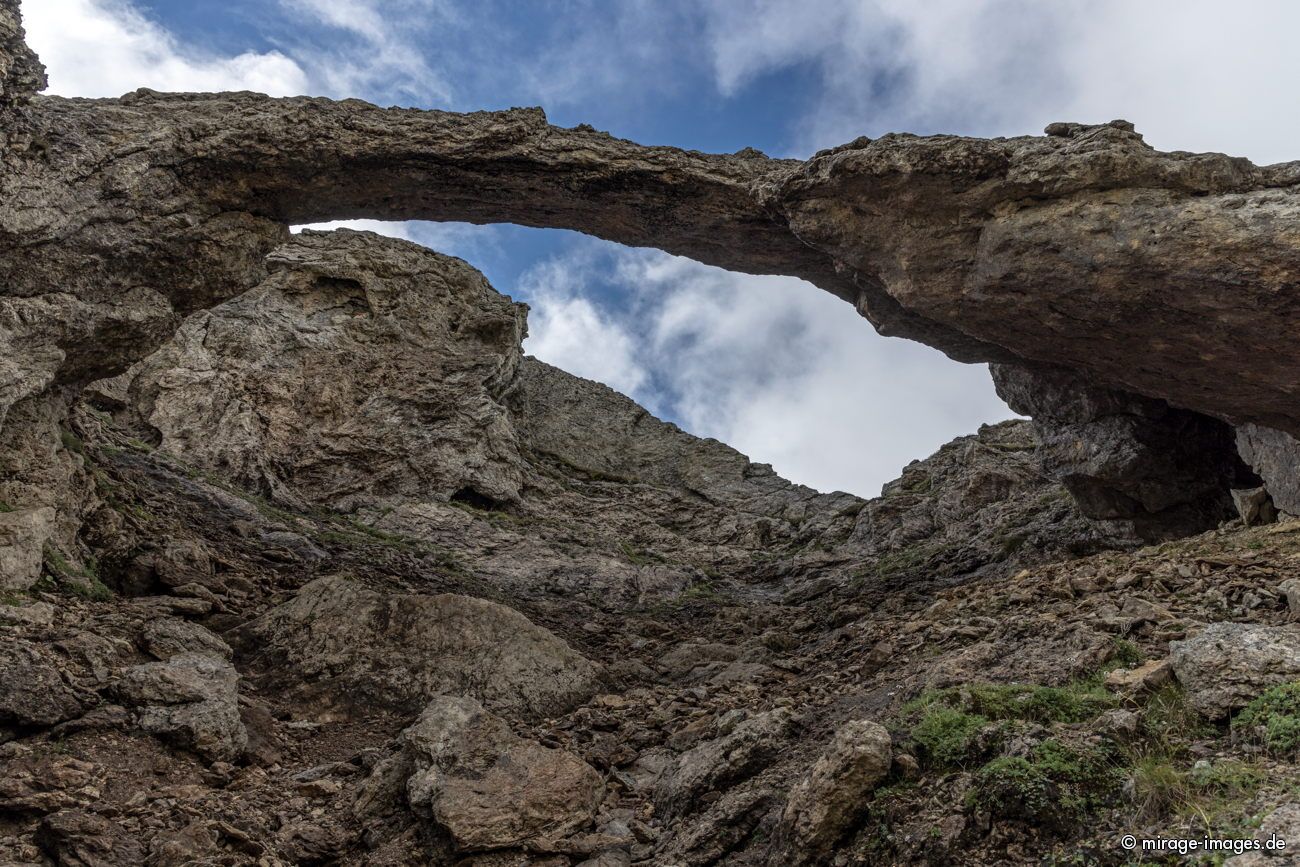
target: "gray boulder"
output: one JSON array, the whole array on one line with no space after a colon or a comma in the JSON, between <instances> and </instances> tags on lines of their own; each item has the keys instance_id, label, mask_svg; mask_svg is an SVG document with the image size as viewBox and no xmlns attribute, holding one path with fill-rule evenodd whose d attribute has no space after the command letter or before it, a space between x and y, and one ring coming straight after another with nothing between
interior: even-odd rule
<instances>
[{"instance_id":1,"label":"gray boulder","mask_svg":"<svg viewBox=\"0 0 1300 867\"><path fill-rule=\"evenodd\" d=\"M0 590L27 590L40 578L45 543L54 535L56 515L55 510L49 507L0 511Z\"/></svg>"},{"instance_id":2,"label":"gray boulder","mask_svg":"<svg viewBox=\"0 0 1300 867\"><path fill-rule=\"evenodd\" d=\"M197 653L228 660L232 657L232 650L226 642L202 626L175 618L151 620L141 633L141 643L149 654L161 660L166 660L183 653Z\"/></svg>"},{"instance_id":3,"label":"gray boulder","mask_svg":"<svg viewBox=\"0 0 1300 867\"><path fill-rule=\"evenodd\" d=\"M1170 661L1177 679L1186 689L1189 702L1195 709L1209 718L1217 720L1244 706L1270 687L1300 679L1300 630L1289 627L1275 627L1235 623L1214 623L1196 635L1170 644Z\"/></svg>"},{"instance_id":4,"label":"gray boulder","mask_svg":"<svg viewBox=\"0 0 1300 867\"><path fill-rule=\"evenodd\" d=\"M558 712L596 692L598 669L551 632L534 624L517 611L489 601L453 594L428 595L380 593L345 578L331 577L310 582L294 598L245 627L242 634L263 649L274 677L302 695L328 704L354 702L404 709L422 706L436 694L471 696L493 710L537 714Z\"/></svg>"},{"instance_id":5,"label":"gray boulder","mask_svg":"<svg viewBox=\"0 0 1300 867\"><path fill-rule=\"evenodd\" d=\"M78 716L84 711L83 704L76 694L64 681L59 670L32 646L10 640L0 641L0 727L47 727Z\"/></svg>"},{"instance_id":6,"label":"gray boulder","mask_svg":"<svg viewBox=\"0 0 1300 867\"><path fill-rule=\"evenodd\" d=\"M399 738L413 765L406 787L409 806L449 836L459 852L517 847L531 840L551 840L573 833L592 822L605 793L600 775L587 763L565 751L547 748L514 735L505 721L485 711L478 702L464 697L438 696Z\"/></svg>"},{"instance_id":7,"label":"gray boulder","mask_svg":"<svg viewBox=\"0 0 1300 867\"><path fill-rule=\"evenodd\" d=\"M752 717L740 723L729 734L703 742L682 754L672 768L660 779L654 794L656 805L667 813L688 813L692 805L704 794L731 786L757 773L775 761L782 747L794 728L795 718L788 709L778 708Z\"/></svg>"},{"instance_id":8,"label":"gray boulder","mask_svg":"<svg viewBox=\"0 0 1300 867\"><path fill-rule=\"evenodd\" d=\"M136 722L144 730L196 753L210 761L233 761L242 755L248 743L248 735L240 716L237 687L238 673L228 661L203 653L185 652L171 657L168 661L138 665L127 669L113 691L122 703L136 708Z\"/></svg>"},{"instance_id":9,"label":"gray boulder","mask_svg":"<svg viewBox=\"0 0 1300 867\"><path fill-rule=\"evenodd\" d=\"M831 743L817 760L809 774L795 785L787 802L784 819L800 849L808 856L827 852L864 812L870 792L888 775L892 758L892 746L889 732L878 723L856 720L843 725L835 734Z\"/></svg>"}]
</instances>

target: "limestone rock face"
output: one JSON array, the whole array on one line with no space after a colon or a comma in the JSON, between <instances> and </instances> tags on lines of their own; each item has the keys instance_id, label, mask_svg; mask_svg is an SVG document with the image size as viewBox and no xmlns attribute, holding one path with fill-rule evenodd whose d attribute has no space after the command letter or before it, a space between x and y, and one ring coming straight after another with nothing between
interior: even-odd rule
<instances>
[{"instance_id":1,"label":"limestone rock face","mask_svg":"<svg viewBox=\"0 0 1300 867\"><path fill-rule=\"evenodd\" d=\"M1237 428L1237 444L1242 457L1262 478L1276 508L1290 515L1300 515L1300 441L1290 434L1283 431L1254 424L1246 424Z\"/></svg>"},{"instance_id":2,"label":"limestone rock face","mask_svg":"<svg viewBox=\"0 0 1300 867\"><path fill-rule=\"evenodd\" d=\"M817 760L808 776L795 785L787 802L784 817L802 851L806 852L809 860L830 849L862 813L872 790L888 775L892 758L891 735L881 724L856 719L838 729L831 743Z\"/></svg>"},{"instance_id":3,"label":"limestone rock face","mask_svg":"<svg viewBox=\"0 0 1300 867\"><path fill-rule=\"evenodd\" d=\"M989 427L912 466L874 501L795 485L722 443L692 436L609 388L520 355L525 311L491 289L478 272L461 262L407 243L365 232L301 234L271 254L274 274L254 291L191 317L175 338L113 384L112 405L166 452L217 475L229 475L283 503L334 506L385 532L428 539L463 554L494 580L530 593L544 587L599 599L672 597L701 580L697 563L716 569L744 562L752 571L756 552L787 551L797 574L834 572L866 557L888 558L890 579L1006 570L1066 549L1076 553L1129 538L1123 527L1097 529L1084 520L1059 487L1044 479L1034 456L1035 439L1024 421ZM320 287L356 284L375 300L371 312L320 311ZM198 567L166 548L151 556L158 583L193 582ZM567 541L577 526L604 539L609 554L574 550Z\"/></svg>"},{"instance_id":4,"label":"limestone rock face","mask_svg":"<svg viewBox=\"0 0 1300 867\"><path fill-rule=\"evenodd\" d=\"M1170 643L1170 662L1177 678L1187 691L1189 703L1207 717L1217 720L1242 707L1271 687L1300 679L1300 631L1289 627L1274 627L1222 622L1211 624L1194 637Z\"/></svg>"},{"instance_id":5,"label":"limestone rock face","mask_svg":"<svg viewBox=\"0 0 1300 867\"><path fill-rule=\"evenodd\" d=\"M1016 411L1033 417L1045 471L1065 485L1088 517L1129 523L1137 535L1152 540L1184 536L1216 525L1234 513L1229 490L1255 482L1251 473L1238 455L1232 428L1223 422L1170 406L1164 401L1095 386L1058 368L992 365L992 373L999 394Z\"/></svg>"},{"instance_id":6,"label":"limestone rock face","mask_svg":"<svg viewBox=\"0 0 1300 867\"><path fill-rule=\"evenodd\" d=\"M244 641L252 642L276 681L322 701L396 708L419 707L436 695L445 693L472 697L497 710L536 714L560 711L595 692L598 669L552 633L532 623L518 611L484 600L452 594L429 595L380 593L343 578L321 578L305 586L295 598L244 627Z\"/></svg>"},{"instance_id":7,"label":"limestone rock face","mask_svg":"<svg viewBox=\"0 0 1300 867\"><path fill-rule=\"evenodd\" d=\"M922 340L963 361L990 361L1031 369L1055 365L1096 389L1154 399L1193 413L1300 434L1299 363L1283 351L1261 355L1254 347L1285 345L1297 328L1296 163L1265 167L1218 154L1161 153L1147 146L1131 124L1053 124L1049 135L994 140L893 134L824 151L805 162L768 159L755 152L709 155L624 142L585 127L557 129L537 109L467 114L377 108L353 100L273 99L254 94L162 94L141 90L117 100L4 99L7 152L0 174L0 358L6 359L0 409L119 373L165 341L186 314L237 296L267 277L267 255L286 239L286 224L359 217L505 222L574 229L627 244L652 246L739 271L797 275L850 302L884 333ZM1200 428L1174 453L1143 452L1145 486L1136 493L1097 467L1102 489L1075 483L1095 509L1172 508L1166 472L1184 482L1194 470L1197 515L1215 482L1223 431L1187 416L1176 429ZM0 39L5 93L28 93L41 85L39 65L23 45L15 0L3 0ZM1104 449L1153 444L1146 433L1109 421L1093 431ZM319 431L345 449L347 426L336 414ZM358 304L359 294L335 284L321 303ZM101 166L92 181L80 169Z\"/></svg>"},{"instance_id":8,"label":"limestone rock face","mask_svg":"<svg viewBox=\"0 0 1300 867\"><path fill-rule=\"evenodd\" d=\"M606 790L599 774L575 755L514 736L504 721L487 712L473 699L443 695L435 698L400 738L415 767L406 785L409 804L417 814L427 815L435 825L450 836L457 851L474 851L517 847L531 840L555 838L570 834L592 821Z\"/></svg>"},{"instance_id":9,"label":"limestone rock face","mask_svg":"<svg viewBox=\"0 0 1300 867\"><path fill-rule=\"evenodd\" d=\"M282 500L348 506L375 496L449 497L466 489L495 501L517 500L520 483L518 445L498 398L519 364L524 325L523 308L493 290L479 274L463 262L404 242L373 244L375 236L344 231L335 234L306 232L268 257L271 277L246 295L189 318L173 340L138 367L130 384L131 402L166 450Z\"/></svg>"},{"instance_id":10,"label":"limestone rock face","mask_svg":"<svg viewBox=\"0 0 1300 867\"><path fill-rule=\"evenodd\" d=\"M7 3L0 7L0 107L27 97L46 86L46 79L43 65L25 43L23 30L16 3Z\"/></svg>"},{"instance_id":11,"label":"limestone rock face","mask_svg":"<svg viewBox=\"0 0 1300 867\"><path fill-rule=\"evenodd\" d=\"M656 787L655 803L668 813L683 812L696 800L707 793L728 786L753 775L775 761L782 744L797 724L794 715L788 710L781 708L756 715L739 723L731 732L704 742L683 753Z\"/></svg>"},{"instance_id":12,"label":"limestone rock face","mask_svg":"<svg viewBox=\"0 0 1300 867\"><path fill-rule=\"evenodd\" d=\"M39 579L43 557L44 545L54 535L55 511L51 506L18 510L0 511L0 590L24 590L30 587Z\"/></svg>"}]
</instances>

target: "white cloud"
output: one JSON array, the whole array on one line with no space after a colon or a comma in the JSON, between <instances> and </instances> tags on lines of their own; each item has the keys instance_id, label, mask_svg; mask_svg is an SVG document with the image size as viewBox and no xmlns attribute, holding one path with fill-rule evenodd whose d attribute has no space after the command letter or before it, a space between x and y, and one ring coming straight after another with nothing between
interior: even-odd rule
<instances>
[{"instance_id":1,"label":"white cloud","mask_svg":"<svg viewBox=\"0 0 1300 867\"><path fill-rule=\"evenodd\" d=\"M797 279L736 274L658 252L623 248L592 242L535 270L521 287L533 308L527 351L568 371L602 381L634 397L658 414L671 416L691 432L725 441L759 461L770 462L785 477L824 490L840 489L871 497L911 459L924 456L955 436L972 432L980 423L1010 417L1010 411L994 396L985 367L956 365L937 352L917 344L880 337L842 301ZM621 299L617 307L602 311L574 292L576 287L605 286Z\"/></svg>"},{"instance_id":2,"label":"white cloud","mask_svg":"<svg viewBox=\"0 0 1300 867\"><path fill-rule=\"evenodd\" d=\"M429 63L429 45L437 36L436 25L444 29L459 18L454 5L436 0L280 0L280 6L299 22L334 31L327 39L309 29L306 42L295 43L294 54L304 59L321 94L338 97L357 97L413 104L449 104L453 95L448 81Z\"/></svg>"},{"instance_id":3,"label":"white cloud","mask_svg":"<svg viewBox=\"0 0 1300 867\"><path fill-rule=\"evenodd\" d=\"M125 0L29 0L21 5L29 42L48 67L51 93L68 96L115 97L143 86L162 91L252 90L280 96L306 92L309 79L300 64L279 52L247 52L231 57L215 56L181 44L168 32L149 20Z\"/></svg>"},{"instance_id":4,"label":"white cloud","mask_svg":"<svg viewBox=\"0 0 1300 867\"><path fill-rule=\"evenodd\" d=\"M1300 113L1288 110L1300 72L1300 55L1291 44L1300 26L1300 5L1283 0L1241 0L1229 12L1212 0L1064 0L1054 3L1007 0L811 0L798 4L774 0L740 0L708 6L708 40L717 86L733 93L765 73L806 63L817 67L823 86L806 114L797 149L805 151L887 131L942 132L990 135L1036 134L1051 120L1101 122L1121 116L1134 122L1152 144L1163 149L1224 151L1265 162L1293 159L1300 134Z\"/></svg>"},{"instance_id":5,"label":"white cloud","mask_svg":"<svg viewBox=\"0 0 1300 867\"><path fill-rule=\"evenodd\" d=\"M648 373L638 357L638 337L628 325L599 310L593 302L581 294L591 283L595 275L590 258L583 256L550 260L534 266L520 279L519 290L530 303L529 335L524 345L525 351L541 360L579 376L605 383L616 390L649 403L650 395L640 393L648 383Z\"/></svg>"}]
</instances>

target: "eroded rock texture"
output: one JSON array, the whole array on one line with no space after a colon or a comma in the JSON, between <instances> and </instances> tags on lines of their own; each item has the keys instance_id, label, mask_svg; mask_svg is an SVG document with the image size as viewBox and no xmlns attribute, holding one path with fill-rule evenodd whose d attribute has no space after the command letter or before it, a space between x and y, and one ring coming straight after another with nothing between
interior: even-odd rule
<instances>
[{"instance_id":1,"label":"eroded rock texture","mask_svg":"<svg viewBox=\"0 0 1300 867\"><path fill-rule=\"evenodd\" d=\"M25 399L122 371L173 332L182 315L237 295L264 278L266 255L283 240L286 223L357 217L513 222L575 229L624 243L653 246L736 270L797 275L851 302L883 332L922 340L962 360L1065 367L1090 387L1145 396L1234 424L1250 422L1300 434L1292 353L1258 353L1256 346L1283 346L1296 328L1297 163L1263 167L1219 154L1157 153L1127 124L1053 124L1048 136L990 140L892 135L825 151L806 162L767 159L751 151L725 156L635 145L586 128L552 128L537 109L466 114L380 109L355 101L271 99L253 94L163 95L141 90L117 100L74 100L35 96L40 68L22 45L14 0L5 0L6 146L0 177L0 279L5 287L0 329L9 370L0 393L0 412Z\"/></svg>"},{"instance_id":2,"label":"eroded rock texture","mask_svg":"<svg viewBox=\"0 0 1300 867\"><path fill-rule=\"evenodd\" d=\"M1160 754L1193 798L1212 755L1211 774L1288 749L1237 804L1239 772L1205 786L1234 829L1275 808L1282 828L1299 782L1292 736L1299 523L1220 529L1128 555L1118 548L1219 523L1233 486L1257 482L1237 459L1233 440L1287 515L1294 512L1295 360L1279 347L1295 328L1296 165L1261 168L1222 156L1154 153L1127 124L1051 126L1048 136L989 141L950 137L862 139L802 162L642 147L584 128L554 129L537 110L469 114L384 110L353 101L148 93L95 101L40 97L41 66L22 44L15 0L0 3L0 862L31 864L455 864L478 867L847 863L1035 863L1111 851L1119 833L1191 837L1206 829L1121 783L1136 758ZM965 361L994 361L1002 394L1035 419L983 427L910 465L873 500L802 488L721 443L693 437L615 392L521 355L527 314L463 261L362 232L288 234L289 223L361 216L515 222L572 228L741 270L799 275L847 300L883 331L926 341ZM1234 729L1252 705L1259 731ZM1236 494L1263 514L1263 491ZM1181 725L1194 712L1226 723Z\"/></svg>"}]
</instances>

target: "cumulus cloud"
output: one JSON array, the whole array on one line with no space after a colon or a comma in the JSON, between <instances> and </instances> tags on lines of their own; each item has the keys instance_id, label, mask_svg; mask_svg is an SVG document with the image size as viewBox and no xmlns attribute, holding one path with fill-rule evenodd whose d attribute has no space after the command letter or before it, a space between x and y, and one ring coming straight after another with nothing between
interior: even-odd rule
<instances>
[{"instance_id":1,"label":"cumulus cloud","mask_svg":"<svg viewBox=\"0 0 1300 867\"><path fill-rule=\"evenodd\" d=\"M536 265L522 275L518 287L519 294L530 303L529 334L524 346L525 350L540 359L576 375L602 382L647 404L655 404L653 393L647 390L651 375L644 360L638 357L641 335L633 328L627 311L620 314L601 310L587 293L596 276L597 267L588 247L586 253L552 259Z\"/></svg>"},{"instance_id":2,"label":"cumulus cloud","mask_svg":"<svg viewBox=\"0 0 1300 867\"><path fill-rule=\"evenodd\" d=\"M409 104L449 103L454 95L445 75L430 63L429 42L446 35L446 28L460 20L456 5L438 0L279 0L282 9L303 24L333 31L325 37L311 30L288 40L296 55L305 58L319 93L338 97L357 96Z\"/></svg>"},{"instance_id":3,"label":"cumulus cloud","mask_svg":"<svg viewBox=\"0 0 1300 867\"><path fill-rule=\"evenodd\" d=\"M1017 0L811 0L797 5L776 0L736 0L707 6L707 43L718 89L734 94L764 74L805 65L815 67L822 86L808 107L793 141L800 152L889 131L1002 135L1034 133L1055 119L1100 122L1124 116L1161 149L1219 150L1269 162L1295 158L1300 114L1283 109L1300 74L1300 55L1289 43L1300 24L1300 6L1283 0L1242 0L1228 14L1213 0L1063 0L1054 4Z\"/></svg>"},{"instance_id":4,"label":"cumulus cloud","mask_svg":"<svg viewBox=\"0 0 1300 867\"><path fill-rule=\"evenodd\" d=\"M526 351L567 370L609 384L698 435L715 437L774 467L786 477L823 490L840 489L871 497L909 461L987 421L1012 415L992 392L984 367L955 365L926 346L880 337L842 301L797 279L736 274L667 254L590 242L569 255L540 265L521 282L521 292L533 307ZM616 302L600 309L575 289L599 284Z\"/></svg>"},{"instance_id":5,"label":"cumulus cloud","mask_svg":"<svg viewBox=\"0 0 1300 867\"><path fill-rule=\"evenodd\" d=\"M277 50L244 52L225 57L180 41L127 0L25 0L22 8L29 41L50 70L50 93L68 96L113 97L143 86L163 91L253 90L276 96L311 94L413 104L449 102L452 92L445 78L427 59L430 28L455 20L455 6L431 0L278 0L292 27L266 32L280 44Z\"/></svg>"},{"instance_id":6,"label":"cumulus cloud","mask_svg":"<svg viewBox=\"0 0 1300 867\"><path fill-rule=\"evenodd\" d=\"M143 86L163 91L255 90L277 96L305 93L309 80L302 66L279 51L242 53L228 57L216 56L182 44L124 0L28 0L21 5L29 42L48 67L51 93L68 96L115 97Z\"/></svg>"}]
</instances>

